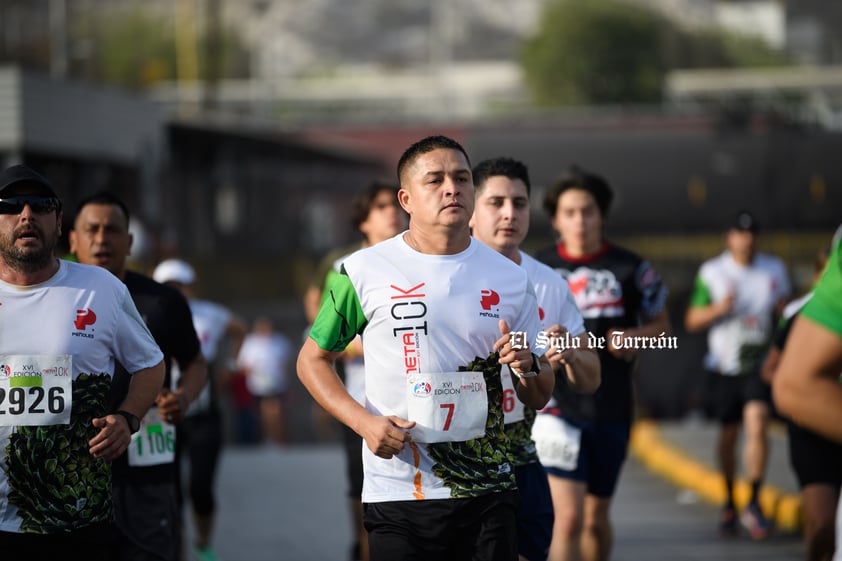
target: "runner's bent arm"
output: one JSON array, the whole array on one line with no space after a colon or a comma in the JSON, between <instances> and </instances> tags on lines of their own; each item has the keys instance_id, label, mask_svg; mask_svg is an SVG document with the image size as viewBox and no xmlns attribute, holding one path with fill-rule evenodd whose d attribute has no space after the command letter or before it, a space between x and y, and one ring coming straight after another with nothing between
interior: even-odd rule
<instances>
[{"instance_id":1,"label":"runner's bent arm","mask_svg":"<svg viewBox=\"0 0 842 561\"><path fill-rule=\"evenodd\" d=\"M540 371L539 375L531 378L521 378L515 383L515 387L518 398L525 404L535 409L541 409L546 405L552 395L555 381L553 370L548 360L544 356L538 357L540 367Z\"/></svg>"},{"instance_id":2,"label":"runner's bent arm","mask_svg":"<svg viewBox=\"0 0 842 561\"><path fill-rule=\"evenodd\" d=\"M400 452L410 437L406 429L412 428L416 424L393 416L386 417L372 415L349 394L333 366L334 362L340 357L341 353L322 350L313 339L308 336L298 356L297 367L298 377L317 403L337 419L364 438L369 449L377 455L387 459Z\"/></svg>"},{"instance_id":3,"label":"runner's bent arm","mask_svg":"<svg viewBox=\"0 0 842 561\"><path fill-rule=\"evenodd\" d=\"M552 395L555 379L552 368L546 359L532 353L531 348L527 346L516 348L512 345L510 328L505 320L501 319L499 325L501 336L495 343L494 348L499 354L499 364L508 364L514 374L526 373L536 366L540 369L538 374L528 377L520 377L515 384L515 388L518 398L526 405L535 409L540 409L544 407Z\"/></svg>"},{"instance_id":4,"label":"runner's bent arm","mask_svg":"<svg viewBox=\"0 0 842 561\"><path fill-rule=\"evenodd\" d=\"M597 390L601 382L601 365L596 350L589 348L587 332L583 332L576 336L578 346L561 350L550 345L545 355L554 371L565 376L570 387L579 394L590 394ZM567 330L558 325L554 325L547 330L548 335L552 337L559 337Z\"/></svg>"},{"instance_id":5,"label":"runner's bent arm","mask_svg":"<svg viewBox=\"0 0 842 561\"><path fill-rule=\"evenodd\" d=\"M714 322L731 312L735 296L732 292L721 300L714 302L707 285L699 274L696 278L691 299L684 318L685 327L689 333L701 331L711 326Z\"/></svg>"},{"instance_id":6,"label":"runner's bent arm","mask_svg":"<svg viewBox=\"0 0 842 561\"><path fill-rule=\"evenodd\" d=\"M131 434L126 419L119 414L111 414L93 420L94 426L101 430L89 441L90 453L95 457L101 457L109 461L116 458L125 451L131 441ZM141 418L153 403L162 386L165 373L164 364L161 360L157 365L149 368L142 369L132 374L127 395L119 408Z\"/></svg>"},{"instance_id":7,"label":"runner's bent arm","mask_svg":"<svg viewBox=\"0 0 842 561\"><path fill-rule=\"evenodd\" d=\"M208 374L206 360L200 351L183 369L178 388L172 392L164 388L156 401L161 417L171 422L179 422L183 419L188 407L198 396L207 382Z\"/></svg>"},{"instance_id":8,"label":"runner's bent arm","mask_svg":"<svg viewBox=\"0 0 842 561\"><path fill-rule=\"evenodd\" d=\"M839 374L842 370L842 336L803 316L799 316L796 320L783 351L773 382L774 401L778 408L795 422L836 441L842 443L842 384L839 380Z\"/></svg>"},{"instance_id":9,"label":"runner's bent arm","mask_svg":"<svg viewBox=\"0 0 842 561\"><path fill-rule=\"evenodd\" d=\"M127 411L142 419L146 412L153 403L163 384L165 373L164 364L162 360L160 363L152 367L140 370L132 374L130 379L128 392L125 399L118 409Z\"/></svg>"}]
</instances>

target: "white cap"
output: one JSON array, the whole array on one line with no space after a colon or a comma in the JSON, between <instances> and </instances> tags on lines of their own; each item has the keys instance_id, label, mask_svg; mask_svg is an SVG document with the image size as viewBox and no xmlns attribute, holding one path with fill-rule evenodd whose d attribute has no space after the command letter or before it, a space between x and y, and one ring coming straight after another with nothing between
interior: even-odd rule
<instances>
[{"instance_id":1,"label":"white cap","mask_svg":"<svg viewBox=\"0 0 842 561\"><path fill-rule=\"evenodd\" d=\"M194 269L187 262L177 259L167 259L159 264L155 269L153 273L153 279L159 283L174 282L186 285L194 284L196 277Z\"/></svg>"}]
</instances>

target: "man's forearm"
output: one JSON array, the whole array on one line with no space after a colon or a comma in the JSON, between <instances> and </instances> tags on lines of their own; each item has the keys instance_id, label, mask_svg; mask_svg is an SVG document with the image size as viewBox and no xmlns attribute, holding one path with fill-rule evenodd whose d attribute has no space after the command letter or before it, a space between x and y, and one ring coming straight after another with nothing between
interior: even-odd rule
<instances>
[{"instance_id":1,"label":"man's forearm","mask_svg":"<svg viewBox=\"0 0 842 561\"><path fill-rule=\"evenodd\" d=\"M186 399L186 406L193 402L201 392L207 382L208 373L206 360L200 352L182 373L179 382L178 392Z\"/></svg>"},{"instance_id":2,"label":"man's forearm","mask_svg":"<svg viewBox=\"0 0 842 561\"><path fill-rule=\"evenodd\" d=\"M572 389L578 393L585 394L590 394L596 391L601 383L601 366L598 353L593 349L587 348L587 342L583 340L581 348L573 349L571 353L572 358L563 363L564 372L568 382ZM586 334L579 337L587 338Z\"/></svg>"},{"instance_id":3,"label":"man's forearm","mask_svg":"<svg viewBox=\"0 0 842 561\"><path fill-rule=\"evenodd\" d=\"M140 370L132 374L127 395L119 408L127 411L141 418L153 404L162 387L165 375L165 370L163 360L156 365L152 367Z\"/></svg>"}]
</instances>

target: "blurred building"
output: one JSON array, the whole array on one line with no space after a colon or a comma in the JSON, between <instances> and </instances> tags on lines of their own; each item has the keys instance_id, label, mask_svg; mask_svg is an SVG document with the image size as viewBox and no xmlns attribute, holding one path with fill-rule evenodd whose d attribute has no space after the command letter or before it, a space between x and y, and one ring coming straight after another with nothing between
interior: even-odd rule
<instances>
[{"instance_id":1,"label":"blurred building","mask_svg":"<svg viewBox=\"0 0 842 561\"><path fill-rule=\"evenodd\" d=\"M43 171L56 185L70 211L81 197L100 188L112 189L127 200L146 235L149 261L176 253L198 267L203 296L226 302L247 317L270 314L294 336L304 323L299 297L317 261L330 248L350 242L358 234L346 220L350 196L372 178L395 179L394 163L409 144L429 134L446 134L462 142L474 161L505 154L528 163L534 188L529 250L550 243L554 235L540 207L542 192L561 172L574 163L603 174L618 191L607 235L653 260L670 287L674 327L678 326L698 263L721 250L721 231L737 208L750 208L761 222L763 249L780 254L791 267L796 287L803 288L812 271L812 257L828 240L840 219L842 172L837 163L842 139L842 87L842 6L822 0L627 0L655 7L688 28L719 24L758 35L808 66L800 69L675 72L667 81L667 103L662 107L603 107L545 112L529 111L515 55L520 41L534 30L546 0L314 0L294 3L277 0L0 0L0 61L19 64L0 67L0 164L23 162ZM179 79L139 94L98 86L92 62L103 55L91 17L105 15L103 26L137 10L154 12L166 20L178 42ZM198 36L204 29L230 29L246 46L245 68L233 79L216 75L198 80L195 60L209 56ZM674 362L649 370L679 383L699 367L704 340L680 332L683 351ZM790 101L791 113L781 112L778 100ZM661 377L651 387L667 385Z\"/></svg>"},{"instance_id":2,"label":"blurred building","mask_svg":"<svg viewBox=\"0 0 842 561\"><path fill-rule=\"evenodd\" d=\"M17 66L0 66L0 162L4 167L17 163L24 163L46 173L65 202L65 223L72 220L76 202L85 196L100 189L109 188L124 198L140 217L155 215L160 207L161 197L160 179L166 150L163 109L146 99L90 84L55 80L46 75L25 71Z\"/></svg>"},{"instance_id":3,"label":"blurred building","mask_svg":"<svg viewBox=\"0 0 842 561\"><path fill-rule=\"evenodd\" d=\"M146 269L162 257L177 254L192 261L199 269L206 297L253 303L258 308L270 299L280 306L297 301L316 263L329 249L348 243L358 235L347 214L349 197L367 182L393 173L376 154L325 140L315 145L269 125L259 127L204 118L191 120L168 117L154 102L107 88L58 80L12 66L0 66L0 164L25 163L47 175L65 203L65 232L70 228L78 201L101 188L111 190L127 202L144 240L138 240L135 268ZM297 309L282 312L295 316Z\"/></svg>"}]
</instances>

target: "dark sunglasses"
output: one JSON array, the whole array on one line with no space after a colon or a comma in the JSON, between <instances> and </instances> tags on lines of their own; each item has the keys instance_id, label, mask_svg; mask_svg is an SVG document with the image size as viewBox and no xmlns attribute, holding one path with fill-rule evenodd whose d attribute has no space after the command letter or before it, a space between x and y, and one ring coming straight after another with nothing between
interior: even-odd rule
<instances>
[{"instance_id":1,"label":"dark sunglasses","mask_svg":"<svg viewBox=\"0 0 842 561\"><path fill-rule=\"evenodd\" d=\"M25 206L28 204L33 212L39 214L46 214L60 209L60 202L57 198L51 197L32 195L22 195L0 199L0 214L19 214L23 212Z\"/></svg>"}]
</instances>

